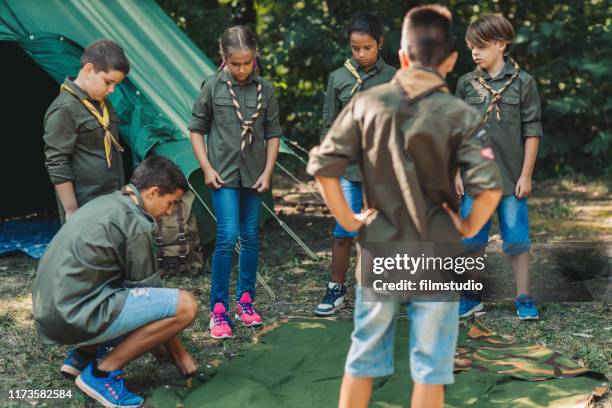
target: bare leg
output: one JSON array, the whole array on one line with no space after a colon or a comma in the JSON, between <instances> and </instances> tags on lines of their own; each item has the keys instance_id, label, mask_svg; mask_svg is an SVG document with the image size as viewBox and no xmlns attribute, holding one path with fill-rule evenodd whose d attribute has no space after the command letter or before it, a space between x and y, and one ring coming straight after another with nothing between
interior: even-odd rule
<instances>
[{"instance_id":1,"label":"bare leg","mask_svg":"<svg viewBox=\"0 0 612 408\"><path fill-rule=\"evenodd\" d=\"M98 369L109 372L120 369L128 363L148 351L161 344L166 343L191 324L195 318L198 310L197 302L194 296L190 293L180 289L176 312L176 316L156 321L146 325L132 332L116 347L98 363Z\"/></svg>"},{"instance_id":2,"label":"bare leg","mask_svg":"<svg viewBox=\"0 0 612 408\"><path fill-rule=\"evenodd\" d=\"M373 379L370 377L354 377L349 374L345 373L343 379L341 387L339 404L339 408L367 408L371 395Z\"/></svg>"},{"instance_id":3,"label":"bare leg","mask_svg":"<svg viewBox=\"0 0 612 408\"><path fill-rule=\"evenodd\" d=\"M529 251L518 255L510 256L511 265L515 276L516 284L516 297L522 294L529 295L529 260L530 262Z\"/></svg>"},{"instance_id":4,"label":"bare leg","mask_svg":"<svg viewBox=\"0 0 612 408\"><path fill-rule=\"evenodd\" d=\"M332 265L331 280L337 283L344 284L345 282L350 260L351 251L353 239L351 238L335 238L332 249Z\"/></svg>"},{"instance_id":5,"label":"bare leg","mask_svg":"<svg viewBox=\"0 0 612 408\"><path fill-rule=\"evenodd\" d=\"M444 403L444 386L437 384L424 384L414 383L412 397L411 408L442 408Z\"/></svg>"}]
</instances>

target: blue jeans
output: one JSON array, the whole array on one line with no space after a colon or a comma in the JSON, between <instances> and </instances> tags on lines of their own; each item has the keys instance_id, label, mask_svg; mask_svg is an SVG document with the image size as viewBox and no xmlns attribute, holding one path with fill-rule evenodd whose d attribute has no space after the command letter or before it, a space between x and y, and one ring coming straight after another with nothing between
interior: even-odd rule
<instances>
[{"instance_id":1,"label":"blue jeans","mask_svg":"<svg viewBox=\"0 0 612 408\"><path fill-rule=\"evenodd\" d=\"M247 188L241 188L222 187L212 190L213 204L217 221L215 246L212 261L212 281L210 299L210 308L213 309L215 304L219 302L223 304L227 311L229 306L229 284L235 245L238 239L240 243L239 266L239 275L236 288L236 299L238 300L243 293L248 292L254 301L255 295L255 287L259 248L259 239L258 234L261 199L259 193L255 190Z\"/></svg>"},{"instance_id":2,"label":"blue jeans","mask_svg":"<svg viewBox=\"0 0 612 408\"><path fill-rule=\"evenodd\" d=\"M344 196L353 212L357 213L361 212L363 206L362 189L362 183L350 181L340 176L340 183ZM335 238L352 238L358 236L358 231L346 231L337 221L333 233Z\"/></svg>"},{"instance_id":3,"label":"blue jeans","mask_svg":"<svg viewBox=\"0 0 612 408\"><path fill-rule=\"evenodd\" d=\"M520 199L513 195L503 196L497 208L497 212L501 234L503 241L502 250L509 255L518 255L529 251L531 243L529 237L529 222L528 215L527 198ZM490 219L474 237L463 239L466 249L473 250L477 250L485 248L488 242L491 221ZM467 218L471 211L473 199L470 195L465 194L462 200L460 208L460 214L462 218Z\"/></svg>"},{"instance_id":4,"label":"blue jeans","mask_svg":"<svg viewBox=\"0 0 612 408\"><path fill-rule=\"evenodd\" d=\"M410 323L408 344L411 375L414 382L422 384L453 384L454 356L458 335L458 302L445 302L417 301L408 303L406 307ZM401 303L394 302L364 302L362 298L361 287L357 284L355 297L354 320L354 329L351 336L351 345L345 365L345 372L355 377L380 377L394 374L394 342L397 313Z\"/></svg>"}]
</instances>

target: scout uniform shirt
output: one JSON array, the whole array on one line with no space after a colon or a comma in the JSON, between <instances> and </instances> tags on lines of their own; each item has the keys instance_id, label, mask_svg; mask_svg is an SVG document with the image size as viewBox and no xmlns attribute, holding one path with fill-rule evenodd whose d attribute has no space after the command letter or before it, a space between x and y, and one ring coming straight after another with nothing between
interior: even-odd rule
<instances>
[{"instance_id":1,"label":"scout uniform shirt","mask_svg":"<svg viewBox=\"0 0 612 408\"><path fill-rule=\"evenodd\" d=\"M399 70L392 82L360 93L354 97L339 115L321 144L311 151L307 170L309 174L330 177L342 176L349 162L357 160L361 163L365 207L378 211L359 232L359 244L371 242L458 242L460 238L449 216L441 206L444 201L457 211L458 204L453 182L458 165L465 173L464 183L476 192L486 189L499 189L501 183L496 164L482 156L483 145L472 135L479 129L482 118L476 111L464 102L448 94L444 80L438 74L422 69L412 68Z\"/></svg>"},{"instance_id":2,"label":"scout uniform shirt","mask_svg":"<svg viewBox=\"0 0 612 408\"><path fill-rule=\"evenodd\" d=\"M103 332L119 314L126 301L129 287L161 287L154 246L154 230L156 226L154 219L142 210L142 200L135 187L130 185L140 203L138 207L128 195L120 191L96 198L77 211L51 241L39 264L33 288L33 313L41 342L48 344L74 344L92 339Z\"/></svg>"},{"instance_id":3,"label":"scout uniform shirt","mask_svg":"<svg viewBox=\"0 0 612 408\"><path fill-rule=\"evenodd\" d=\"M241 87L227 70L223 69L206 80L199 96L194 105L188 130L207 136L207 156L213 168L225 182L224 187L239 187L252 188L263 172L266 162L266 140L282 136L279 121L279 110L272 83L262 78L255 70ZM242 150L241 141L241 125L226 81L231 81L243 117L246 121L256 112L258 94L257 87L261 83L262 105L259 115L252 126L253 130L252 139Z\"/></svg>"},{"instance_id":4,"label":"scout uniform shirt","mask_svg":"<svg viewBox=\"0 0 612 408\"><path fill-rule=\"evenodd\" d=\"M68 78L63 83L74 91L76 95L66 91L62 91L51 104L46 113L44 122L45 132L43 137L45 144L46 168L54 185L69 181L73 182L77 202L80 207L94 198L120 189L124 184L124 172L121 152L113 144L110 156L111 165L108 167L104 144L104 131L100 123L85 106L80 99L87 99L96 106L86 93ZM110 119L109 129L117 140L119 136L119 119L110 101L106 100ZM63 221L64 207L59 203L60 216Z\"/></svg>"},{"instance_id":5,"label":"scout uniform shirt","mask_svg":"<svg viewBox=\"0 0 612 408\"><path fill-rule=\"evenodd\" d=\"M397 72L396 68L386 64L380 56L375 65L367 72L362 69L353 57L349 61L363 80L363 83L354 90L355 86L357 85L356 78L344 65L331 73L328 81L323 110L323 126L321 136L322 141L332 124L340 112L348 103L356 92L389 82ZM349 164L344 177L350 181L361 182L361 176L358 163L354 162Z\"/></svg>"},{"instance_id":6,"label":"scout uniform shirt","mask_svg":"<svg viewBox=\"0 0 612 408\"><path fill-rule=\"evenodd\" d=\"M522 170L524 155L524 137L542 137L541 112L540 101L535 80L532 76L519 69L518 75L501 95L501 99L499 103L499 121L495 108L491 113L485 125L486 131L502 177L504 195L513 195ZM491 100L492 96L478 81L479 75L483 77L487 84L496 91L500 90L517 70L509 57L503 69L495 78L491 78L485 71L478 68L471 72L460 77L457 86L456 95L477 109L480 113L484 115ZM470 194L474 193L469 189L465 189Z\"/></svg>"}]
</instances>

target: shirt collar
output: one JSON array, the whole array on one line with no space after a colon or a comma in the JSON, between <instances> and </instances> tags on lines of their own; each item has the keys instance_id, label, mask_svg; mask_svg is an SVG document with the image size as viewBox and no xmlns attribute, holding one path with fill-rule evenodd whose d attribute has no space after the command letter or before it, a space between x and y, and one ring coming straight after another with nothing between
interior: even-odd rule
<instances>
[{"instance_id":1,"label":"shirt collar","mask_svg":"<svg viewBox=\"0 0 612 408\"><path fill-rule=\"evenodd\" d=\"M412 67L398 70L394 78L394 82L398 82L410 99L416 98L430 91L435 88L437 88L444 92L449 92L445 80L435 71L430 69L419 67Z\"/></svg>"},{"instance_id":2,"label":"shirt collar","mask_svg":"<svg viewBox=\"0 0 612 408\"><path fill-rule=\"evenodd\" d=\"M129 202L134 204L141 212L144 215L149 219L149 221L157 225L155 218L145 211L144 206L144 202L139 190L136 186L131 183L129 183L121 189L121 193L129 200ZM131 198L134 197L134 199Z\"/></svg>"},{"instance_id":3,"label":"shirt collar","mask_svg":"<svg viewBox=\"0 0 612 408\"><path fill-rule=\"evenodd\" d=\"M504 77L508 75L510 76L515 73L516 69L509 56L506 60L501 72L495 77L491 77L486 71L478 67L473 71L473 76L477 78L477 77L482 76L486 80L490 80Z\"/></svg>"},{"instance_id":4,"label":"shirt collar","mask_svg":"<svg viewBox=\"0 0 612 408\"><path fill-rule=\"evenodd\" d=\"M66 77L63 84L73 90L74 92L78 97L80 100L86 99L92 102L98 103L99 102L93 100L86 92L73 82L75 78Z\"/></svg>"},{"instance_id":5,"label":"shirt collar","mask_svg":"<svg viewBox=\"0 0 612 408\"><path fill-rule=\"evenodd\" d=\"M372 68L374 70L376 70L376 73L380 72L384 68L386 64L381 56L378 56L378 58L376 62ZM363 73L367 73L366 72L352 56L350 59L350 63L359 71ZM371 72L371 71L372 70L368 71L367 72Z\"/></svg>"},{"instance_id":6,"label":"shirt collar","mask_svg":"<svg viewBox=\"0 0 612 408\"><path fill-rule=\"evenodd\" d=\"M223 82L226 82L231 79L232 85L238 85L238 83L236 79L230 74L227 68L223 68L220 72L219 77ZM253 82L259 83L261 81L261 77L257 71L255 68L247 79L245 83L246 84Z\"/></svg>"}]
</instances>

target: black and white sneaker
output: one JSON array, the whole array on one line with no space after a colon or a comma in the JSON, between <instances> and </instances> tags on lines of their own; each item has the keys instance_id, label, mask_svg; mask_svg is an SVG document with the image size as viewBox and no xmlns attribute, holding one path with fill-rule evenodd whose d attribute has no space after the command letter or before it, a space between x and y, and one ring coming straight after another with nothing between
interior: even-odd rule
<instances>
[{"instance_id":1,"label":"black and white sneaker","mask_svg":"<svg viewBox=\"0 0 612 408\"><path fill-rule=\"evenodd\" d=\"M315 310L315 314L321 316L326 316L334 314L343 304L346 293L346 286L335 282L329 282L327 286L327 290L325 295L321 303L317 306Z\"/></svg>"}]
</instances>

